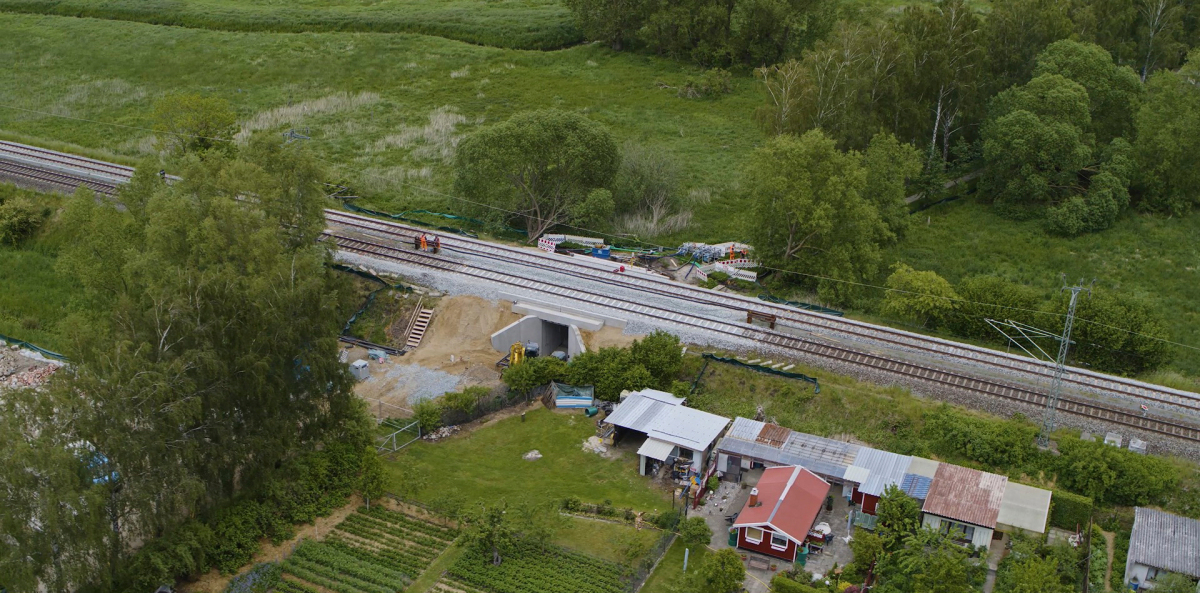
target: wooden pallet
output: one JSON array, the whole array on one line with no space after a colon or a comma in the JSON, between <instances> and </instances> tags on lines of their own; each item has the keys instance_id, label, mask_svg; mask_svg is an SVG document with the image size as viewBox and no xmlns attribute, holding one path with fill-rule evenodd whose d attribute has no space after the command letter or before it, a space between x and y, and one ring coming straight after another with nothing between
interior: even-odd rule
<instances>
[{"instance_id":1,"label":"wooden pallet","mask_svg":"<svg viewBox=\"0 0 1200 593\"><path fill-rule=\"evenodd\" d=\"M405 348L407 350L412 350L419 346L424 334L427 330L433 314L433 309L420 309L409 332Z\"/></svg>"}]
</instances>

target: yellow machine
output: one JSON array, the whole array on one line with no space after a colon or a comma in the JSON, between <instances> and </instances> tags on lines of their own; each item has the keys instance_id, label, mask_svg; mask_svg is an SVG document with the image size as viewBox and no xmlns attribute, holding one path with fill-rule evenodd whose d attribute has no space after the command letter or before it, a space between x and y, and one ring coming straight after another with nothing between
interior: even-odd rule
<instances>
[{"instance_id":1,"label":"yellow machine","mask_svg":"<svg viewBox=\"0 0 1200 593\"><path fill-rule=\"evenodd\" d=\"M519 364L525 359L525 346L520 342L516 342L510 348L509 366L513 366Z\"/></svg>"}]
</instances>

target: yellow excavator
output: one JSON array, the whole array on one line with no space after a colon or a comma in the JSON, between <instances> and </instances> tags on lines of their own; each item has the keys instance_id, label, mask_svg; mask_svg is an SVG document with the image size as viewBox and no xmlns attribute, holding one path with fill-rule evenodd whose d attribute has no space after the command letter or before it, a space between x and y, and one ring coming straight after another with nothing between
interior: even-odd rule
<instances>
[{"instance_id":1,"label":"yellow excavator","mask_svg":"<svg viewBox=\"0 0 1200 593\"><path fill-rule=\"evenodd\" d=\"M524 360L526 352L525 344L518 342L510 346L509 362L509 366L520 364Z\"/></svg>"}]
</instances>

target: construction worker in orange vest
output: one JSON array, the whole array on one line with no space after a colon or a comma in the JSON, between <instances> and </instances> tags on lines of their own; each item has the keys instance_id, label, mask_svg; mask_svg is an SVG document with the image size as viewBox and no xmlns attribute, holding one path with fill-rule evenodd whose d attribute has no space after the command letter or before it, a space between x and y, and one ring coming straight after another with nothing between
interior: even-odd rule
<instances>
[{"instance_id":1,"label":"construction worker in orange vest","mask_svg":"<svg viewBox=\"0 0 1200 593\"><path fill-rule=\"evenodd\" d=\"M428 241L426 235L422 233L420 240L420 248L423 252L428 250Z\"/></svg>"}]
</instances>

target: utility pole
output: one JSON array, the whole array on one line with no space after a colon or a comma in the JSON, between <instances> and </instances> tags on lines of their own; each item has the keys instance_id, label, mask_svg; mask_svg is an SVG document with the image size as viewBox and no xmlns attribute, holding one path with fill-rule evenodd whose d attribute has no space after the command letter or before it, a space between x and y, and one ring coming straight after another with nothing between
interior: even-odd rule
<instances>
[{"instance_id":1,"label":"utility pole","mask_svg":"<svg viewBox=\"0 0 1200 593\"><path fill-rule=\"evenodd\" d=\"M1055 428L1056 412L1062 385L1062 379L1065 372L1065 363L1070 343L1070 337L1073 326L1078 297L1080 293L1086 291L1090 298L1091 288L1095 283L1094 279L1091 285L1085 286L1082 279L1074 286L1066 286L1066 278L1064 273L1062 279L1064 284L1061 290L1071 292L1068 309L1056 362L1050 393L1048 397L1041 430L1037 443L1039 447L1045 448L1049 445L1051 435Z\"/></svg>"}]
</instances>

